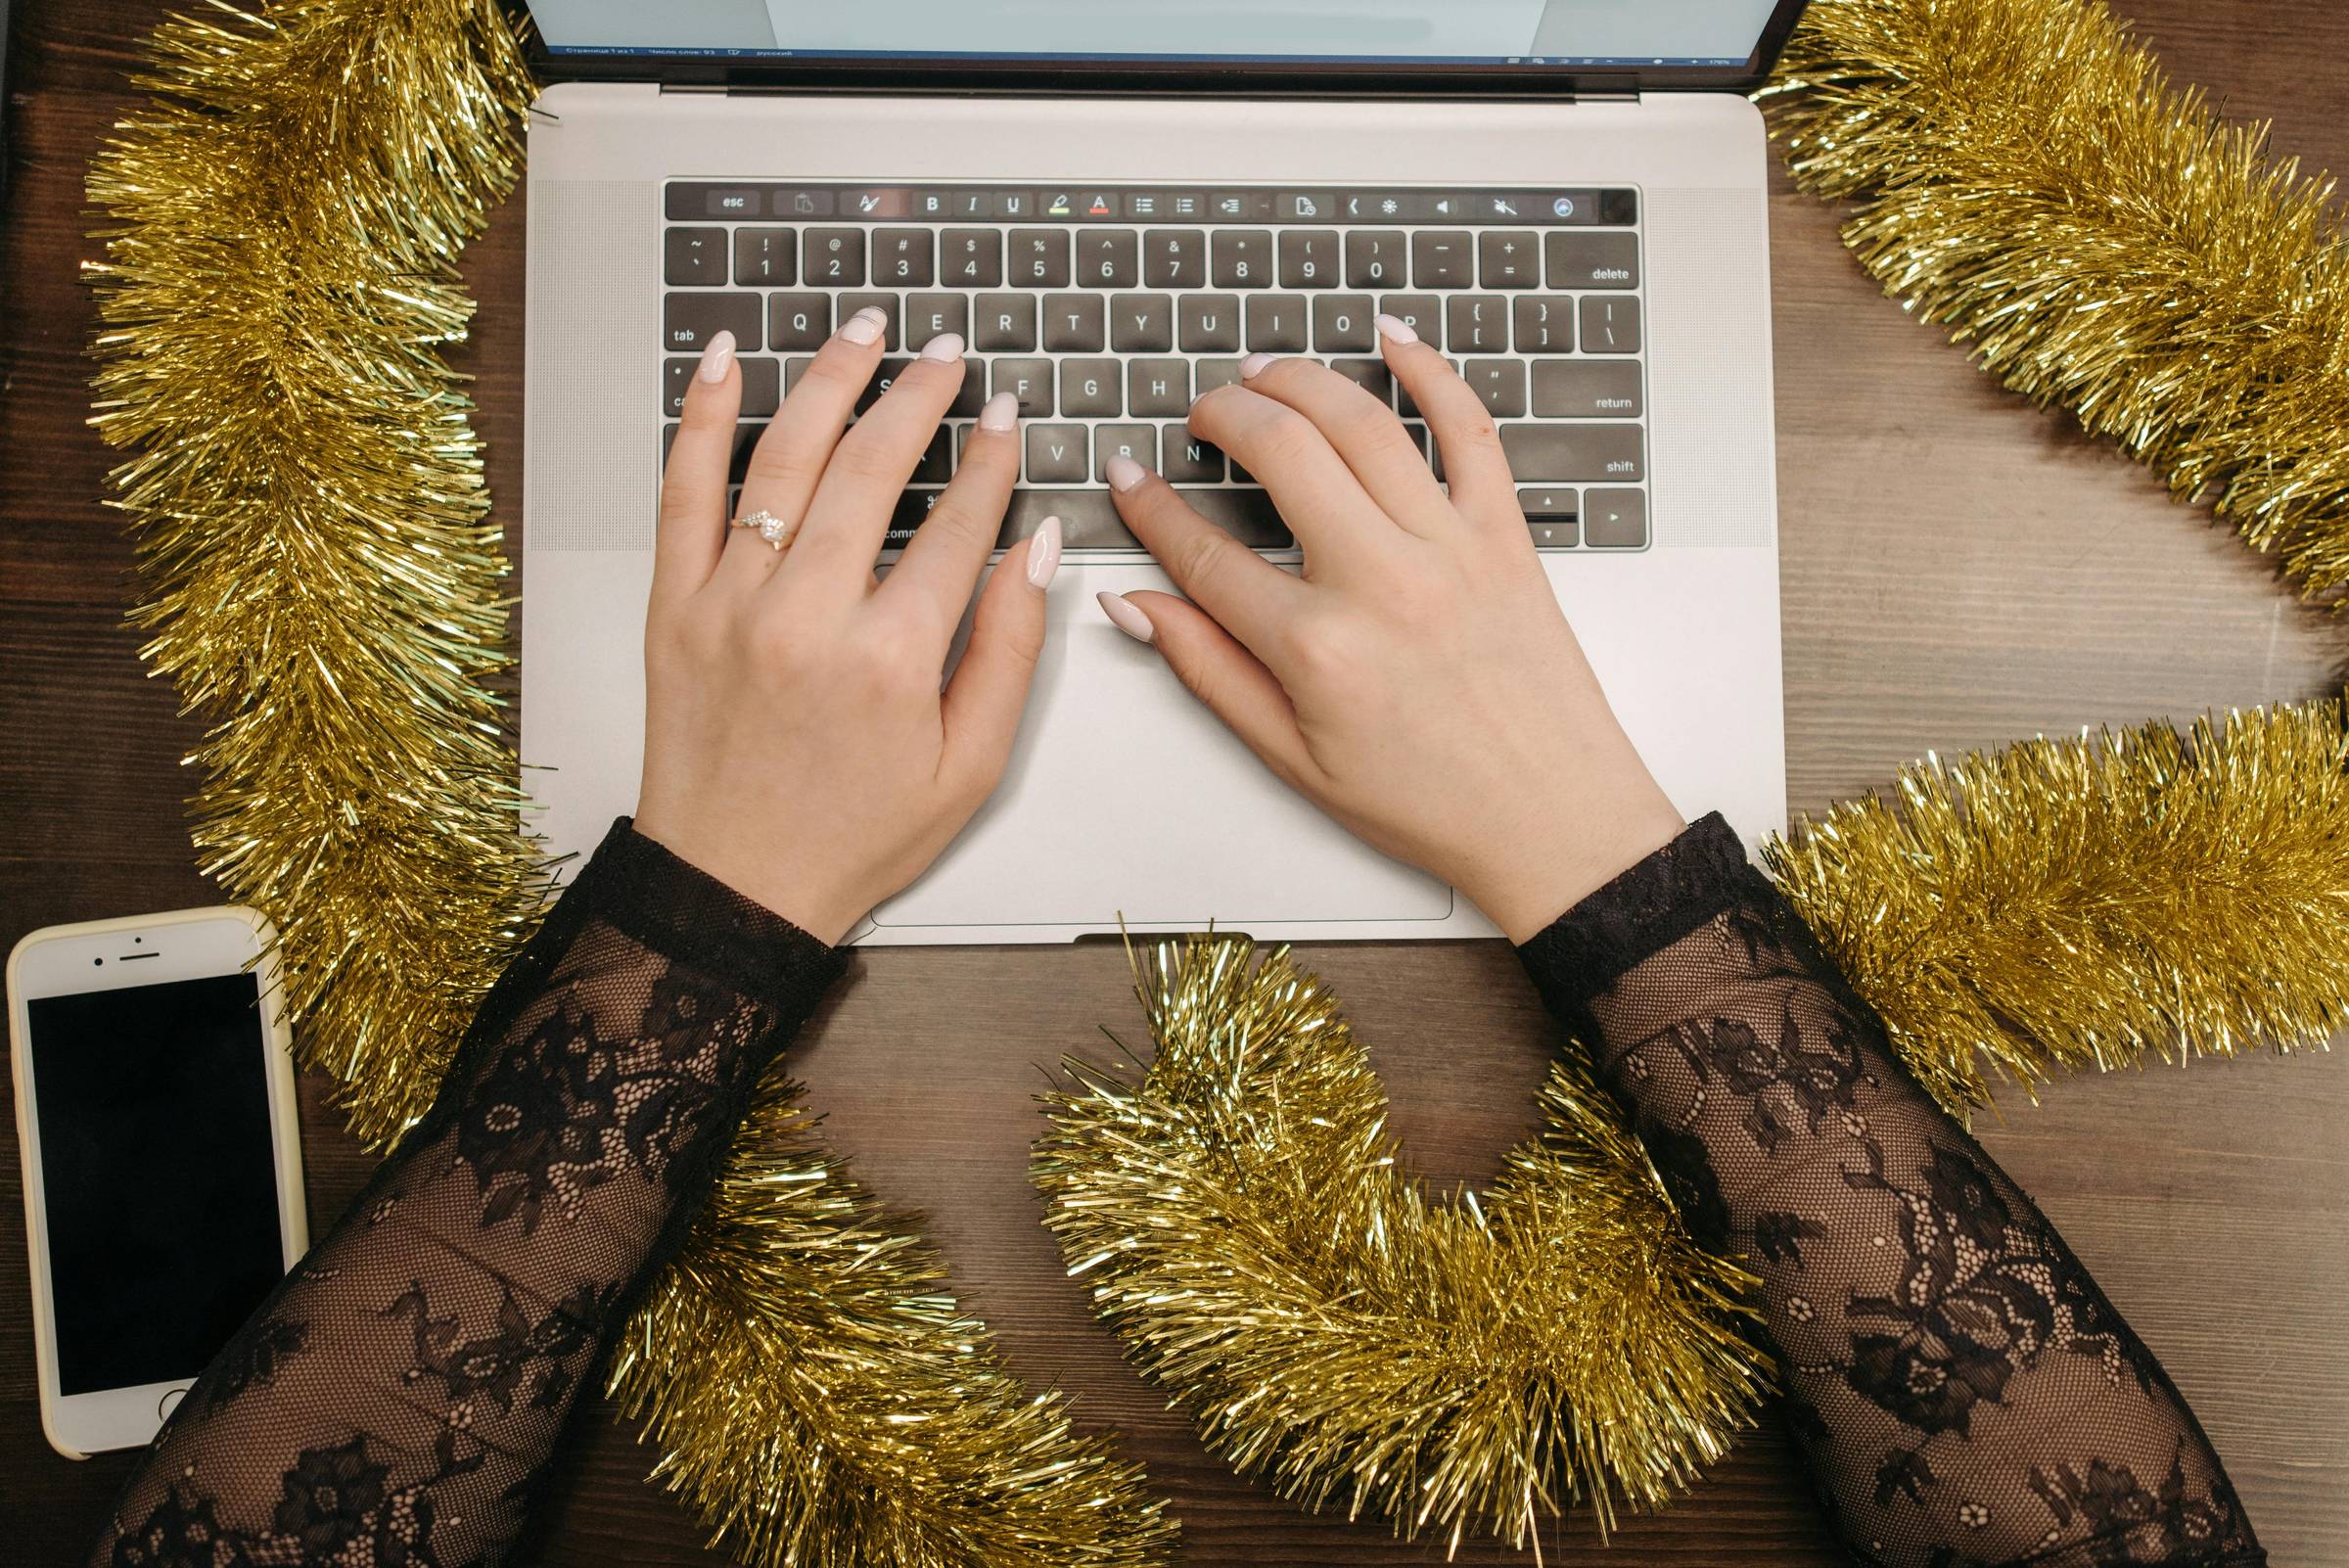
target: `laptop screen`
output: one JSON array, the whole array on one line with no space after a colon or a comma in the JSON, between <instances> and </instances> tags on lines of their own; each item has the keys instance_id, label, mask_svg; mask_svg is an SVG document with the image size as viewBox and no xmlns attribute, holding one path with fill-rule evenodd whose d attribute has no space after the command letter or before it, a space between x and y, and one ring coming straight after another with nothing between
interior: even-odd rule
<instances>
[{"instance_id":1,"label":"laptop screen","mask_svg":"<svg viewBox=\"0 0 2349 1568\"><path fill-rule=\"evenodd\" d=\"M1156 65L1277 64L1404 67L1727 68L1743 66L1755 55L1777 0L531 0L544 45L556 56L607 55L737 58L752 61L1082 62Z\"/></svg>"}]
</instances>

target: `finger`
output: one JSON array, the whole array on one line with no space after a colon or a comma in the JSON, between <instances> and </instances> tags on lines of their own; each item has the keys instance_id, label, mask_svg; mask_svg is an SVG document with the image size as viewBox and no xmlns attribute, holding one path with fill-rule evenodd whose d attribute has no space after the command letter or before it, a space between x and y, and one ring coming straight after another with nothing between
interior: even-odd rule
<instances>
[{"instance_id":1,"label":"finger","mask_svg":"<svg viewBox=\"0 0 2349 1568\"><path fill-rule=\"evenodd\" d=\"M1316 361L1298 357L1280 357L1262 362L1260 355L1242 364L1245 387L1293 409L1312 422L1374 502L1395 522L1413 532L1434 536L1457 527L1456 516L1418 444L1387 403L1356 382Z\"/></svg>"},{"instance_id":2,"label":"finger","mask_svg":"<svg viewBox=\"0 0 2349 1568\"><path fill-rule=\"evenodd\" d=\"M1357 550L1375 549L1395 526L1369 496L1324 436L1304 414L1242 384L1218 387L1194 403L1188 420L1191 432L1219 446L1267 487L1283 518L1311 557L1319 551L1325 564ZM1269 358L1259 354L1244 363L1252 367Z\"/></svg>"},{"instance_id":3,"label":"finger","mask_svg":"<svg viewBox=\"0 0 2349 1568\"><path fill-rule=\"evenodd\" d=\"M857 402L878 367L888 318L877 307L868 307L851 316L820 347L787 396L753 452L738 504L739 516L764 510L783 521L788 531L798 530ZM740 586L756 586L771 576L783 556L750 530L733 529L715 576Z\"/></svg>"},{"instance_id":4,"label":"finger","mask_svg":"<svg viewBox=\"0 0 2349 1568\"><path fill-rule=\"evenodd\" d=\"M1407 324L1389 314L1376 317L1384 358L1402 386L1420 409L1437 440L1453 506L1471 517L1492 518L1504 515L1521 522L1507 459L1489 410L1440 352L1422 341Z\"/></svg>"},{"instance_id":5,"label":"finger","mask_svg":"<svg viewBox=\"0 0 2349 1568\"><path fill-rule=\"evenodd\" d=\"M736 339L729 331L719 331L708 345L684 396L680 424L667 457L661 498L652 596L655 603L674 603L706 584L719 560L726 534L725 501L743 383L735 363Z\"/></svg>"},{"instance_id":6,"label":"finger","mask_svg":"<svg viewBox=\"0 0 2349 1568\"><path fill-rule=\"evenodd\" d=\"M838 443L810 501L805 525L790 556L788 570L792 575L830 574L870 586L874 566L898 500L962 386L966 372L963 338L948 332L933 339Z\"/></svg>"},{"instance_id":7,"label":"finger","mask_svg":"<svg viewBox=\"0 0 2349 1568\"><path fill-rule=\"evenodd\" d=\"M1021 466L1016 394L1007 392L996 394L982 408L952 479L905 547L880 592L886 596L902 596L919 601L937 633L942 656L971 599L973 589L997 538Z\"/></svg>"},{"instance_id":8,"label":"finger","mask_svg":"<svg viewBox=\"0 0 2349 1568\"><path fill-rule=\"evenodd\" d=\"M966 653L941 699L944 734L942 772L978 798L992 790L1006 766L1044 642L1046 591L1060 565L1062 532L1058 518L1048 518L1036 532L1007 551L980 597Z\"/></svg>"},{"instance_id":9,"label":"finger","mask_svg":"<svg viewBox=\"0 0 2349 1568\"><path fill-rule=\"evenodd\" d=\"M1120 628L1155 646L1182 684L1216 715L1285 782L1298 789L1314 772L1290 698L1270 670L1213 618L1197 606L1172 595L1144 590L1122 596L1101 594L1102 608Z\"/></svg>"},{"instance_id":10,"label":"finger","mask_svg":"<svg viewBox=\"0 0 2349 1568\"><path fill-rule=\"evenodd\" d=\"M1107 466L1113 500L1127 527L1190 598L1267 663L1276 666L1281 628L1292 623L1312 589L1304 582L1267 561L1189 506L1161 477L1129 459L1114 457Z\"/></svg>"}]
</instances>

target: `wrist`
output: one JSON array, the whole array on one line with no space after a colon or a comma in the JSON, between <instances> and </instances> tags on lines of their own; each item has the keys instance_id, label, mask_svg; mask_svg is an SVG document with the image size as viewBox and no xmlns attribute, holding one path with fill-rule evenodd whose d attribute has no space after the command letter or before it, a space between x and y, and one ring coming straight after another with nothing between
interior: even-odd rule
<instances>
[{"instance_id":1,"label":"wrist","mask_svg":"<svg viewBox=\"0 0 2349 1568\"><path fill-rule=\"evenodd\" d=\"M848 907L852 900L825 894L821 878L810 875L790 856L774 847L739 844L671 822L656 811L640 811L633 823L636 832L656 842L682 860L829 946L837 946L870 906Z\"/></svg>"},{"instance_id":2,"label":"wrist","mask_svg":"<svg viewBox=\"0 0 2349 1568\"><path fill-rule=\"evenodd\" d=\"M1506 854L1480 877L1457 885L1512 944L1523 945L1608 883L1675 841L1686 829L1686 821L1657 786L1643 778L1640 787L1609 795L1602 805L1578 814L1561 830L1508 845Z\"/></svg>"}]
</instances>

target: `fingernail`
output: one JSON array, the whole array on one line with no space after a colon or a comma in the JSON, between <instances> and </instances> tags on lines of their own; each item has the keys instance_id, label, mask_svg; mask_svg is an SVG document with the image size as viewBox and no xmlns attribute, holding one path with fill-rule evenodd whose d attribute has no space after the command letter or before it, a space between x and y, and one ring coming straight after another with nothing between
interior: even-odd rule
<instances>
[{"instance_id":1,"label":"fingernail","mask_svg":"<svg viewBox=\"0 0 2349 1568\"><path fill-rule=\"evenodd\" d=\"M726 378L733 362L737 341L731 331L721 330L712 338L703 354L697 374L700 381L710 384L722 383Z\"/></svg>"},{"instance_id":2,"label":"fingernail","mask_svg":"<svg viewBox=\"0 0 2349 1568\"><path fill-rule=\"evenodd\" d=\"M1270 353L1259 352L1249 355L1241 361L1239 368L1242 381L1253 379L1272 362L1273 357Z\"/></svg>"},{"instance_id":3,"label":"fingernail","mask_svg":"<svg viewBox=\"0 0 2349 1568\"><path fill-rule=\"evenodd\" d=\"M1048 588L1056 574L1062 555L1062 525L1056 515L1045 519L1032 539L1029 550L1027 575L1032 585L1040 591Z\"/></svg>"},{"instance_id":4,"label":"fingernail","mask_svg":"<svg viewBox=\"0 0 2349 1568\"><path fill-rule=\"evenodd\" d=\"M1146 644L1154 642L1155 628L1145 614L1128 599L1103 590L1098 596L1098 601L1107 618L1120 629L1136 640Z\"/></svg>"},{"instance_id":5,"label":"fingernail","mask_svg":"<svg viewBox=\"0 0 2349 1568\"><path fill-rule=\"evenodd\" d=\"M1379 333L1397 344L1406 345L1418 342L1418 335L1407 323L1393 315L1381 313L1374 316L1374 323Z\"/></svg>"},{"instance_id":6,"label":"fingernail","mask_svg":"<svg viewBox=\"0 0 2349 1568\"><path fill-rule=\"evenodd\" d=\"M1105 476L1112 488L1120 493L1130 491L1146 479L1148 470L1122 452L1109 457L1105 465Z\"/></svg>"},{"instance_id":7,"label":"fingernail","mask_svg":"<svg viewBox=\"0 0 2349 1568\"><path fill-rule=\"evenodd\" d=\"M859 310L841 326L838 336L847 341L861 346L869 346L880 340L887 326L887 314L877 307L868 306Z\"/></svg>"},{"instance_id":8,"label":"fingernail","mask_svg":"<svg viewBox=\"0 0 2349 1568\"><path fill-rule=\"evenodd\" d=\"M983 406L978 419L979 427L991 432L1009 432L1017 425L1018 395L1009 391L995 393Z\"/></svg>"},{"instance_id":9,"label":"fingernail","mask_svg":"<svg viewBox=\"0 0 2349 1568\"><path fill-rule=\"evenodd\" d=\"M964 340L960 335L952 333L943 333L931 339L920 351L920 357L928 360L948 361L961 359L964 353Z\"/></svg>"}]
</instances>

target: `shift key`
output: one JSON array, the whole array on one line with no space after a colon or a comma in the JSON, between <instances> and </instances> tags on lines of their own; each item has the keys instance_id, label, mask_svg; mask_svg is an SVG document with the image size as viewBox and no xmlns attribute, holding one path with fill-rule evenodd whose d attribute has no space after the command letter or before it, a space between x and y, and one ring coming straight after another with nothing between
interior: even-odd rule
<instances>
[{"instance_id":1,"label":"shift key","mask_svg":"<svg viewBox=\"0 0 2349 1568\"><path fill-rule=\"evenodd\" d=\"M1592 425L1503 423L1500 427L1501 439L1514 477L1522 483L1615 481L1644 480L1643 432L1639 426L1622 424Z\"/></svg>"}]
</instances>

